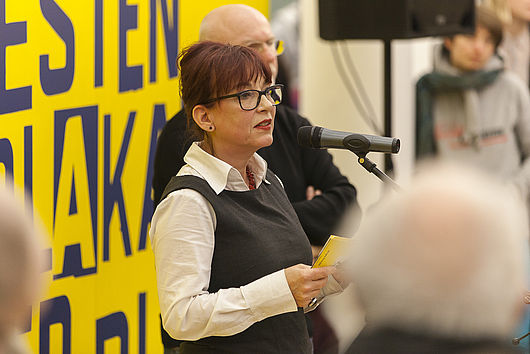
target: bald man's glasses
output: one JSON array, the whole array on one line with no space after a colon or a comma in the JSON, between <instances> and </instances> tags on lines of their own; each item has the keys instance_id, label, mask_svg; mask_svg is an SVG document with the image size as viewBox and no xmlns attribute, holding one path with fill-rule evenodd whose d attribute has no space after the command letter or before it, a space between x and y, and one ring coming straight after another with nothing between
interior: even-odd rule
<instances>
[{"instance_id":1,"label":"bald man's glasses","mask_svg":"<svg viewBox=\"0 0 530 354\"><path fill-rule=\"evenodd\" d=\"M262 96L265 96L274 107L282 102L282 89L283 85L279 84L271 86L262 91L258 90L246 90L233 94L222 96L208 100L201 104L208 104L220 100L235 97L237 97L241 108L246 111L251 111L258 107L260 103Z\"/></svg>"},{"instance_id":2,"label":"bald man's glasses","mask_svg":"<svg viewBox=\"0 0 530 354\"><path fill-rule=\"evenodd\" d=\"M248 47L255 50L260 53L267 49L274 49L276 53L277 56L281 55L284 51L284 42L281 40L276 39L272 39L265 42L253 42L246 45Z\"/></svg>"}]
</instances>

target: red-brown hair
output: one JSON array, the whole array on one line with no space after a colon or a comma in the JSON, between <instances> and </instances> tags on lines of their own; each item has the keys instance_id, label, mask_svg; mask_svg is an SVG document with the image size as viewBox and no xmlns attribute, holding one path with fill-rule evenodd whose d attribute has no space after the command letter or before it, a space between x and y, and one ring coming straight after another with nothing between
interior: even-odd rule
<instances>
[{"instance_id":1,"label":"red-brown hair","mask_svg":"<svg viewBox=\"0 0 530 354\"><path fill-rule=\"evenodd\" d=\"M195 106L213 98L228 94L236 90L240 90L262 78L268 83L272 83L271 71L269 66L265 64L254 50L242 46L225 44L208 41L203 41L192 45L183 50L179 55L178 62L180 73L180 91L188 121L188 128L204 134L196 125L193 120L192 111Z\"/></svg>"}]
</instances>

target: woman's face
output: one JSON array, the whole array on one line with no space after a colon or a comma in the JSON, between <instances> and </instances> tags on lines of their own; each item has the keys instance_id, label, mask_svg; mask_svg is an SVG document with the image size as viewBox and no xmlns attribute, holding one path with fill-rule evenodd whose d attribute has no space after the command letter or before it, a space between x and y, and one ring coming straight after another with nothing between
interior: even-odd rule
<instances>
[{"instance_id":1,"label":"woman's face","mask_svg":"<svg viewBox=\"0 0 530 354\"><path fill-rule=\"evenodd\" d=\"M250 111L243 110L240 106L238 98L234 97L220 100L209 109L210 118L215 129L210 134L213 147L215 152L240 153L253 153L259 149L272 144L273 139L272 134L274 126L274 119L277 108L262 94L258 107ZM248 85L240 90L235 90L226 94L228 95L251 89L262 91L269 86L262 78L256 82Z\"/></svg>"},{"instance_id":2,"label":"woman's face","mask_svg":"<svg viewBox=\"0 0 530 354\"><path fill-rule=\"evenodd\" d=\"M461 70L466 71L475 71L483 69L495 51L495 43L489 31L485 28L479 25L478 24L475 34L471 35L456 35L451 39L446 39L444 43L450 54L450 60L452 65Z\"/></svg>"}]
</instances>

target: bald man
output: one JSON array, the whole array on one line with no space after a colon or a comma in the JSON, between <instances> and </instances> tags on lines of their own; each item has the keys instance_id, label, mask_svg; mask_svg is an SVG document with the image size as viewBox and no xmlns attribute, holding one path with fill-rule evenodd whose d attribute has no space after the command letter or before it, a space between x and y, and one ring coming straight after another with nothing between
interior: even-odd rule
<instances>
[{"instance_id":1,"label":"bald man","mask_svg":"<svg viewBox=\"0 0 530 354\"><path fill-rule=\"evenodd\" d=\"M366 312L366 327L346 353L423 353L507 353L518 352L512 347L511 338L524 309L523 296L528 275L525 272L526 251L528 247L526 213L524 205L517 195L477 172L466 170L464 166L445 166L432 166L412 182L410 188L402 194L386 197L384 202L363 221L351 257L351 274Z\"/></svg>"},{"instance_id":2,"label":"bald man","mask_svg":"<svg viewBox=\"0 0 530 354\"><path fill-rule=\"evenodd\" d=\"M278 75L277 47L278 41L273 34L269 23L265 16L254 8L240 4L230 5L222 6L213 10L204 17L199 32L199 41L205 41L206 40L249 47L259 52L262 60L270 66L274 78Z\"/></svg>"},{"instance_id":3,"label":"bald man","mask_svg":"<svg viewBox=\"0 0 530 354\"><path fill-rule=\"evenodd\" d=\"M297 142L297 132L300 127L310 125L309 121L297 114L297 112L283 105L278 105L276 113L272 146L257 151L266 160L270 169L281 179L288 197L294 208L311 244L315 246L322 246L332 232L336 231L342 218L348 210L355 210L352 214L359 218L360 210L356 200L356 190L333 163L331 155L325 150L314 150L300 147ZM274 80L278 72L278 64L277 57L281 52L280 44L273 34L269 23L265 16L252 7L238 4L222 6L213 10L205 16L201 24L199 34L200 40L208 40L246 46L256 50L264 62L270 66ZM194 139L186 131L187 118L182 109L167 122L158 139L154 167L153 187L155 209L166 185L185 163L183 157ZM165 337L165 346L169 345L170 338Z\"/></svg>"}]
</instances>

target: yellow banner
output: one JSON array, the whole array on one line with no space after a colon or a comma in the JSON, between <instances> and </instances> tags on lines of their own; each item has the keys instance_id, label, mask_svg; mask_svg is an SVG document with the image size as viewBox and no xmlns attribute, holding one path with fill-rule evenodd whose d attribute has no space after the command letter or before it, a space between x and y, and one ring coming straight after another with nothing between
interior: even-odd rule
<instances>
[{"instance_id":1,"label":"yellow banner","mask_svg":"<svg viewBox=\"0 0 530 354\"><path fill-rule=\"evenodd\" d=\"M178 50L197 40L199 23L204 15L215 7L230 3L247 3L268 15L268 1L119 0L115 1L29 0L0 0L0 183L13 190L42 220L50 236L50 249L44 250L48 264L45 274L51 283L46 295L32 310L32 316L24 329L32 351L39 353L161 353L158 302L153 258L148 238L148 231L152 210L151 187L152 169L157 137L165 122L179 110L178 77L175 62Z\"/></svg>"}]
</instances>

